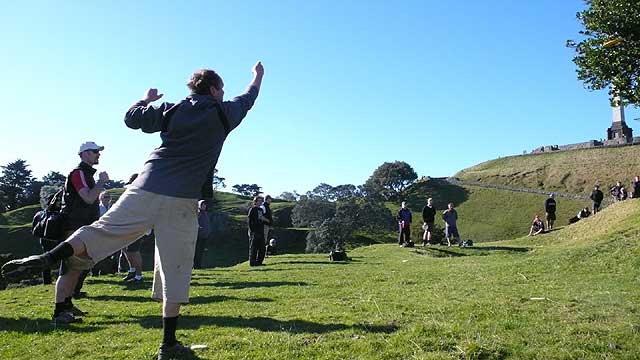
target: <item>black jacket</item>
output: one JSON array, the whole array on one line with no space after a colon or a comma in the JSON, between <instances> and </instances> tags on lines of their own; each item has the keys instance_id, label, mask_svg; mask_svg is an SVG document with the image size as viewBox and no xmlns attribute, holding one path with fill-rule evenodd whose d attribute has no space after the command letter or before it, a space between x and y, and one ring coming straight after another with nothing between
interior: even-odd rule
<instances>
[{"instance_id":1,"label":"black jacket","mask_svg":"<svg viewBox=\"0 0 640 360\"><path fill-rule=\"evenodd\" d=\"M430 223L431 223L435 222L435 218L436 210L434 207L424 206L422 210L422 214L423 222Z\"/></svg>"},{"instance_id":2,"label":"black jacket","mask_svg":"<svg viewBox=\"0 0 640 360\"><path fill-rule=\"evenodd\" d=\"M603 192L599 190L593 190L590 196L590 198L593 202L597 203L601 203L604 197Z\"/></svg>"},{"instance_id":3,"label":"black jacket","mask_svg":"<svg viewBox=\"0 0 640 360\"><path fill-rule=\"evenodd\" d=\"M96 185L95 181L93 177L97 170L82 161L67 177L63 193L62 206L62 212L65 216L65 230L75 230L85 225L89 225L98 219L100 215L99 210L99 202L97 198L92 204L87 204L80 196L73 185L71 180L74 172L79 171L84 175L84 178L89 189L93 189Z\"/></svg>"}]
</instances>

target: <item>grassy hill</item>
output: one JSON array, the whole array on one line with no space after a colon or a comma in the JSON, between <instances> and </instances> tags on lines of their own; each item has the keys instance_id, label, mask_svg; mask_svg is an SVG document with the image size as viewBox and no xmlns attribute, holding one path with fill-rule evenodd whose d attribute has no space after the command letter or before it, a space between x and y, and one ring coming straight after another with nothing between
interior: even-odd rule
<instances>
[{"instance_id":1,"label":"grassy hill","mask_svg":"<svg viewBox=\"0 0 640 360\"><path fill-rule=\"evenodd\" d=\"M422 229L421 209L426 203L427 198L432 197L437 211L436 224L439 228L437 235L442 237L443 222L439 216L441 212L445 210L449 202L453 202L457 210L459 217L458 225L461 237L465 239L469 238L477 242L504 240L516 238L528 234L533 217L537 213L544 217L544 201L548 196L539 194L515 192L469 186L458 186L439 180L432 180L415 184L410 190L407 199L408 204L413 213L412 236L417 243L421 243ZM591 206L587 201L559 198L557 202L558 206L556 226L563 226L568 224L568 219L577 214L579 210L585 206ZM388 204L394 215L399 210L399 204Z\"/></svg>"},{"instance_id":2,"label":"grassy hill","mask_svg":"<svg viewBox=\"0 0 640 360\"><path fill-rule=\"evenodd\" d=\"M408 249L390 245L378 245L354 249L350 263L329 263L325 256L299 254L268 257L266 267L251 270L246 263L227 268L196 271L192 281L191 304L184 307L179 323L178 337L188 344L207 344L209 349L198 352L199 359L614 359L637 359L640 336L640 283L640 200L632 200L610 206L598 215L546 235L487 244L474 249L435 247L424 249ZM152 357L161 337L159 305L149 299L149 282L133 287L124 286L117 277L88 278L86 288L90 296L76 303L90 312L84 323L56 329L50 325L52 286L34 286L0 291L0 358L7 359L148 359Z\"/></svg>"},{"instance_id":3,"label":"grassy hill","mask_svg":"<svg viewBox=\"0 0 640 360\"><path fill-rule=\"evenodd\" d=\"M488 161L460 171L454 176L463 180L535 189L573 193L589 194L595 183L600 183L604 192L617 181L621 181L627 188L634 176L640 175L640 146L625 146L623 147L576 150L542 154L513 156Z\"/></svg>"}]
</instances>

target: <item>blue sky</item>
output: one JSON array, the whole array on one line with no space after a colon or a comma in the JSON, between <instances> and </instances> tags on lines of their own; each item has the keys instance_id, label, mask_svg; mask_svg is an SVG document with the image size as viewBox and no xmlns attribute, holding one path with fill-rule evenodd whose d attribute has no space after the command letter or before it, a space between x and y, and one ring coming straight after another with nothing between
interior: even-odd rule
<instances>
[{"instance_id":1,"label":"blue sky","mask_svg":"<svg viewBox=\"0 0 640 360\"><path fill-rule=\"evenodd\" d=\"M572 51L564 46L567 39L575 39L580 28L574 14L585 6L582 0L509 1L372 1L201 1L118 1L96 2L64 1L3 2L0 6L0 81L0 128L0 164L24 158L38 178L52 170L67 173L78 161L76 151L82 141L93 140L106 147L98 167L120 181L140 169L150 151L160 143L158 134L149 135L126 128L122 120L125 110L151 86L164 93L164 100L175 102L189 95L185 83L194 70L204 67L216 69L224 79L227 98L242 92L251 79L251 66L260 59L266 68L260 97L243 123L228 137L217 167L229 186L241 183L256 183L272 194L295 190L304 193L320 183L360 185L382 162L400 160L410 163L419 175L446 176L471 165L502 156L518 154L541 145L574 143L605 137L612 118L606 91L588 92L576 78ZM627 122L637 128L638 109L626 108Z\"/></svg>"}]
</instances>

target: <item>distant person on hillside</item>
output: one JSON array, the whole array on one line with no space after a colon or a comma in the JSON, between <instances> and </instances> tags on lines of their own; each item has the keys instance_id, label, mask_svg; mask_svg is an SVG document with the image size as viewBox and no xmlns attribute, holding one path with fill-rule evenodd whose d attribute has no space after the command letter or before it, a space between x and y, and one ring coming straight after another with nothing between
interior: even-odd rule
<instances>
[{"instance_id":1,"label":"distant person on hillside","mask_svg":"<svg viewBox=\"0 0 640 360\"><path fill-rule=\"evenodd\" d=\"M620 201L620 190L622 186L620 182L618 181L615 186L614 186L610 189L610 193L614 200L615 201Z\"/></svg>"},{"instance_id":2,"label":"distant person on hillside","mask_svg":"<svg viewBox=\"0 0 640 360\"><path fill-rule=\"evenodd\" d=\"M271 238L266 246L266 255L276 255L277 253L277 247L276 249L277 242L275 238Z\"/></svg>"},{"instance_id":3,"label":"distant person on hillside","mask_svg":"<svg viewBox=\"0 0 640 360\"><path fill-rule=\"evenodd\" d=\"M424 206L422 210L423 228L424 232L422 246L430 245L432 242L432 235L434 227L436 210L432 203L432 198L427 198L427 205Z\"/></svg>"},{"instance_id":4,"label":"distant person on hillside","mask_svg":"<svg viewBox=\"0 0 640 360\"><path fill-rule=\"evenodd\" d=\"M75 255L84 259L83 263L91 264L100 260L134 241L151 228L155 233L155 268L152 298L163 302L162 309L163 339L157 354L157 360L192 357L193 353L190 348L179 343L175 336L181 305L189 302L189 291L197 232L197 200L201 197L204 183L211 187L211 174L216 165L227 135L240 124L254 104L259 92L264 72L263 65L259 62L252 68L253 78L246 92L230 101L223 101L224 81L214 70L202 69L193 73L188 83L191 95L176 104L165 102L156 107L149 105L163 96L157 89L148 89L141 100L132 105L126 113L124 121L130 129L140 129L145 133L159 133L162 142L151 154L138 178L126 190L108 213L98 221L77 231L65 242L46 254L10 261L1 268L4 278L19 279L41 269L51 263ZM100 184L109 179L105 174L101 178ZM99 190L94 194L97 200Z\"/></svg>"},{"instance_id":5,"label":"distant person on hillside","mask_svg":"<svg viewBox=\"0 0 640 360\"><path fill-rule=\"evenodd\" d=\"M399 228L398 243L400 246L404 246L410 244L411 240L410 231L410 226L412 222L412 215L411 211L407 208L405 200L401 203L401 207L397 214L397 219Z\"/></svg>"},{"instance_id":6,"label":"distant person on hillside","mask_svg":"<svg viewBox=\"0 0 640 360\"><path fill-rule=\"evenodd\" d=\"M545 229L544 222L543 222L538 214L536 214L532 223L528 236L535 236L544 233Z\"/></svg>"},{"instance_id":7,"label":"distant person on hillside","mask_svg":"<svg viewBox=\"0 0 640 360\"><path fill-rule=\"evenodd\" d=\"M457 226L457 221L458 217L457 212L454 208L453 202L448 204L448 209L442 213L442 218L445 224L445 236L447 240L448 246L452 246L452 239L454 243L459 243L460 237Z\"/></svg>"},{"instance_id":8,"label":"distant person on hillside","mask_svg":"<svg viewBox=\"0 0 640 360\"><path fill-rule=\"evenodd\" d=\"M599 213L601 205L604 196L602 192L599 188L599 185L595 185L593 190L590 196L590 198L592 201L592 209L594 216L598 211Z\"/></svg>"},{"instance_id":9,"label":"distant person on hillside","mask_svg":"<svg viewBox=\"0 0 640 360\"><path fill-rule=\"evenodd\" d=\"M618 201L623 201L627 199L628 197L628 193L626 189L622 184L620 187L618 198Z\"/></svg>"},{"instance_id":10,"label":"distant person on hillside","mask_svg":"<svg viewBox=\"0 0 640 360\"><path fill-rule=\"evenodd\" d=\"M198 205L198 234L195 251L194 258L194 269L202 269L202 257L205 250L205 246L210 234L210 226L208 209L206 200L199 200Z\"/></svg>"},{"instance_id":11,"label":"distant person on hillside","mask_svg":"<svg viewBox=\"0 0 640 360\"><path fill-rule=\"evenodd\" d=\"M585 207L579 211L576 216L573 217L569 219L569 224L572 224L577 222L590 216L591 214L588 207Z\"/></svg>"},{"instance_id":12,"label":"distant person on hillside","mask_svg":"<svg viewBox=\"0 0 640 360\"><path fill-rule=\"evenodd\" d=\"M556 219L556 206L555 193L550 193L548 198L545 200L544 204L545 212L546 216L547 228L549 231L553 230L553 226Z\"/></svg>"},{"instance_id":13,"label":"distant person on hillside","mask_svg":"<svg viewBox=\"0 0 640 360\"><path fill-rule=\"evenodd\" d=\"M639 176L635 176L634 180L632 182L631 190L632 192L631 197L635 199L636 198L640 198L640 178Z\"/></svg>"},{"instance_id":14,"label":"distant person on hillside","mask_svg":"<svg viewBox=\"0 0 640 360\"><path fill-rule=\"evenodd\" d=\"M266 248L264 236L264 218L261 207L264 199L260 196L255 196L253 200L253 204L249 211L247 218L248 219L249 251L249 265L252 267L265 265L263 263L265 255Z\"/></svg>"}]
</instances>

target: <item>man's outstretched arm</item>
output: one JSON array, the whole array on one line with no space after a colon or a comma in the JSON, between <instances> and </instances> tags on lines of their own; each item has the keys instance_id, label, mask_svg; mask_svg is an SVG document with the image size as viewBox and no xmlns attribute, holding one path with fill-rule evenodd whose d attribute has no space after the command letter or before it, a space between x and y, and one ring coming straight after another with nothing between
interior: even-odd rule
<instances>
[{"instance_id":1,"label":"man's outstretched arm","mask_svg":"<svg viewBox=\"0 0 640 360\"><path fill-rule=\"evenodd\" d=\"M223 110L229 121L230 128L233 129L238 126L247 113L252 107L259 93L264 73L264 68L259 60L252 69L253 75L253 79L249 84L245 94L236 97L230 101L226 101L222 103Z\"/></svg>"},{"instance_id":2,"label":"man's outstretched arm","mask_svg":"<svg viewBox=\"0 0 640 360\"><path fill-rule=\"evenodd\" d=\"M148 105L151 103L161 98L164 94L158 94L157 89L152 89L147 90L143 99L135 103L127 112L125 116L125 124L132 129L142 129L143 132L150 133L156 132L162 130L163 122L163 113L170 108L174 104L163 103L157 108Z\"/></svg>"}]
</instances>

